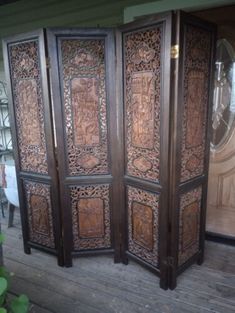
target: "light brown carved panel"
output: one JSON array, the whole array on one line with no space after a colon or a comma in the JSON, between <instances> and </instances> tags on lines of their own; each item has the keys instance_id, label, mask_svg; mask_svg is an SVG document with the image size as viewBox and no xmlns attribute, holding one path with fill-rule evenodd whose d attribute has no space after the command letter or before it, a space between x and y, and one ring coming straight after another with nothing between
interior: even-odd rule
<instances>
[{"instance_id":1,"label":"light brown carved panel","mask_svg":"<svg viewBox=\"0 0 235 313\"><path fill-rule=\"evenodd\" d=\"M208 88L210 65L210 48L211 36L210 32L198 28L193 26L187 26L185 38L185 56L184 79L184 99L182 133L181 158L181 182L182 182L203 174L204 166L205 140L208 102Z\"/></svg>"},{"instance_id":2,"label":"light brown carved panel","mask_svg":"<svg viewBox=\"0 0 235 313\"><path fill-rule=\"evenodd\" d=\"M83 198L78 201L77 205L77 209L79 213L78 215L79 235L82 238L88 238L103 237L104 235L104 204L102 199L100 198L92 198L86 199Z\"/></svg>"},{"instance_id":3,"label":"light brown carved panel","mask_svg":"<svg viewBox=\"0 0 235 313\"><path fill-rule=\"evenodd\" d=\"M70 192L72 208L73 230L73 235L74 249L77 250L93 249L98 248L111 248L111 229L110 220L111 216L110 207L109 185L90 185L88 186L74 186L70 187Z\"/></svg>"},{"instance_id":4,"label":"light brown carved panel","mask_svg":"<svg viewBox=\"0 0 235 313\"><path fill-rule=\"evenodd\" d=\"M128 250L135 255L139 257L145 261L157 267L158 267L158 239L159 233L158 234L159 225L158 227L159 205L159 195L132 187L127 187L128 203Z\"/></svg>"},{"instance_id":5,"label":"light brown carved panel","mask_svg":"<svg viewBox=\"0 0 235 313\"><path fill-rule=\"evenodd\" d=\"M160 99L161 55L161 44L162 30L161 26L154 26L153 28L127 33L124 37L124 71L125 77L124 81L125 101L125 108L126 148L127 162L126 166L128 175L155 181L159 179L160 134Z\"/></svg>"},{"instance_id":6,"label":"light brown carved panel","mask_svg":"<svg viewBox=\"0 0 235 313\"><path fill-rule=\"evenodd\" d=\"M149 206L144 205L140 203L133 201L132 205L133 229L133 241L134 241L138 244L151 251L153 247L153 215L152 208Z\"/></svg>"},{"instance_id":7,"label":"light brown carved panel","mask_svg":"<svg viewBox=\"0 0 235 313\"><path fill-rule=\"evenodd\" d=\"M76 78L72 79L71 83L72 97L73 119L74 131L74 139L75 145L79 145L84 146L89 145L91 146L99 144L100 140L99 135L100 130L99 127L98 89L97 91L98 83L96 78L93 77L89 78Z\"/></svg>"},{"instance_id":8,"label":"light brown carved panel","mask_svg":"<svg viewBox=\"0 0 235 313\"><path fill-rule=\"evenodd\" d=\"M72 176L77 175L107 174L109 170L108 166L107 129L107 114L105 70L105 42L101 39L65 39L61 41L62 67L61 73L63 83L64 105L64 119L66 135L66 144L68 163L68 174Z\"/></svg>"},{"instance_id":9,"label":"light brown carved panel","mask_svg":"<svg viewBox=\"0 0 235 313\"><path fill-rule=\"evenodd\" d=\"M15 110L17 135L20 158L20 165L22 170L32 172L43 174L47 174L48 170L47 163L46 145L44 127L44 110L42 94L41 77L41 72L39 60L38 41L37 39L27 42L15 44L9 46L9 55L14 105Z\"/></svg>"},{"instance_id":10,"label":"light brown carved panel","mask_svg":"<svg viewBox=\"0 0 235 313\"><path fill-rule=\"evenodd\" d=\"M131 85L132 97L132 144L137 147L149 149L153 149L154 145L154 80L154 76L152 72L134 72L132 75Z\"/></svg>"},{"instance_id":11,"label":"light brown carved panel","mask_svg":"<svg viewBox=\"0 0 235 313\"><path fill-rule=\"evenodd\" d=\"M202 188L198 187L189 192L186 193L180 196L180 222L179 245L179 265L181 265L191 258L194 254L198 252L199 248L200 221L201 203L202 192Z\"/></svg>"},{"instance_id":12,"label":"light brown carved panel","mask_svg":"<svg viewBox=\"0 0 235 313\"><path fill-rule=\"evenodd\" d=\"M53 225L52 209L51 204L51 195L50 186L40 183L29 181L25 181L24 186L28 216L29 232L30 241L34 242L47 247L54 248L55 246L54 240Z\"/></svg>"}]
</instances>

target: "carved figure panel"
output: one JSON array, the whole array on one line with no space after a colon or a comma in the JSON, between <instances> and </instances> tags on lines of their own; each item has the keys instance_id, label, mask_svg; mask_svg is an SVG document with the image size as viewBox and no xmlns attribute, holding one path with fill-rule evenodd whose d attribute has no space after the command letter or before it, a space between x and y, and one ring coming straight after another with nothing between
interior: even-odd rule
<instances>
[{"instance_id":1,"label":"carved figure panel","mask_svg":"<svg viewBox=\"0 0 235 313\"><path fill-rule=\"evenodd\" d=\"M81 250L101 248L111 248L111 232L110 219L111 213L110 208L109 185L90 185L88 186L71 186L70 189L71 204L72 208L73 228L73 241L75 250Z\"/></svg>"},{"instance_id":2,"label":"carved figure panel","mask_svg":"<svg viewBox=\"0 0 235 313\"><path fill-rule=\"evenodd\" d=\"M96 78L75 78L71 80L72 98L73 115L74 135L74 139L75 145L90 145L90 146L99 144L100 140L99 137L99 120L97 80Z\"/></svg>"},{"instance_id":3,"label":"carved figure panel","mask_svg":"<svg viewBox=\"0 0 235 313\"><path fill-rule=\"evenodd\" d=\"M203 119L205 108L203 100L203 94L199 92L204 90L205 82L204 77L205 77L204 73L200 71L195 71L193 70L188 73L188 77L189 83L188 81L187 101L186 124L186 147L187 149L195 147L202 145L203 141L203 132L202 134L203 126ZM195 100L198 101L195 106Z\"/></svg>"},{"instance_id":4,"label":"carved figure panel","mask_svg":"<svg viewBox=\"0 0 235 313\"><path fill-rule=\"evenodd\" d=\"M127 188L128 202L128 250L135 255L154 266L158 268L158 242L159 234L158 230L159 228L158 224L159 208L159 195L132 187L128 186Z\"/></svg>"},{"instance_id":5,"label":"carved figure panel","mask_svg":"<svg viewBox=\"0 0 235 313\"><path fill-rule=\"evenodd\" d=\"M51 200L51 193L50 186L40 183L29 181L24 181L24 190L26 198L26 202L28 215L29 233L30 241L52 248L55 248L53 228L53 222Z\"/></svg>"},{"instance_id":6,"label":"carved figure panel","mask_svg":"<svg viewBox=\"0 0 235 313\"><path fill-rule=\"evenodd\" d=\"M137 147L149 149L153 149L154 145L154 80L152 72L137 72L132 74L131 90L132 94L132 145Z\"/></svg>"},{"instance_id":7,"label":"carved figure panel","mask_svg":"<svg viewBox=\"0 0 235 313\"><path fill-rule=\"evenodd\" d=\"M205 145L208 99L208 88L210 65L210 50L211 36L210 32L193 26L187 26L185 38L185 56L184 79L184 100L183 113L182 134L181 157L181 182L182 182L203 174L204 166L204 161Z\"/></svg>"},{"instance_id":8,"label":"carved figure panel","mask_svg":"<svg viewBox=\"0 0 235 313\"><path fill-rule=\"evenodd\" d=\"M41 78L41 72L39 60L38 41L37 39L23 43L13 44L9 46L9 57L11 74L13 98L16 120L16 124L18 144L20 159L21 170L43 174L47 174L48 172L45 134L44 127L44 109L42 93Z\"/></svg>"},{"instance_id":9,"label":"carved figure panel","mask_svg":"<svg viewBox=\"0 0 235 313\"><path fill-rule=\"evenodd\" d=\"M133 229L133 241L134 241L138 244L151 251L153 247L153 213L151 207L149 206L144 205L140 203L133 201L132 205Z\"/></svg>"},{"instance_id":10,"label":"carved figure panel","mask_svg":"<svg viewBox=\"0 0 235 313\"><path fill-rule=\"evenodd\" d=\"M143 30L128 33L124 35L124 71L125 77L124 81L125 101L126 152L127 158L126 170L128 175L153 181L157 181L159 177L160 138L160 106L161 46L162 29L160 25Z\"/></svg>"},{"instance_id":11,"label":"carved figure panel","mask_svg":"<svg viewBox=\"0 0 235 313\"><path fill-rule=\"evenodd\" d=\"M101 39L63 39L61 43L62 66L61 73L63 83L64 105L64 119L66 135L66 141L68 164L68 174L72 176L77 175L108 174L109 169L108 165L107 130L107 109L105 71L105 41Z\"/></svg>"},{"instance_id":12,"label":"carved figure panel","mask_svg":"<svg viewBox=\"0 0 235 313\"><path fill-rule=\"evenodd\" d=\"M40 145L41 137L40 139L40 135L39 114L37 104L37 84L35 79L30 79L28 80L20 80L18 84L18 88L17 92L19 96L19 106L21 107L21 111L20 111L22 123L21 125L22 129L22 143L26 146Z\"/></svg>"},{"instance_id":13,"label":"carved figure panel","mask_svg":"<svg viewBox=\"0 0 235 313\"><path fill-rule=\"evenodd\" d=\"M79 235L82 238L88 238L103 237L104 235L104 204L102 199L100 198L88 198L90 199L83 198L85 199L80 199L77 204L78 215Z\"/></svg>"},{"instance_id":14,"label":"carved figure panel","mask_svg":"<svg viewBox=\"0 0 235 313\"><path fill-rule=\"evenodd\" d=\"M186 193L180 196L180 222L179 245L179 265L182 265L184 263L199 251L199 245L200 223L201 202L202 192L202 188L198 187L189 192Z\"/></svg>"}]
</instances>

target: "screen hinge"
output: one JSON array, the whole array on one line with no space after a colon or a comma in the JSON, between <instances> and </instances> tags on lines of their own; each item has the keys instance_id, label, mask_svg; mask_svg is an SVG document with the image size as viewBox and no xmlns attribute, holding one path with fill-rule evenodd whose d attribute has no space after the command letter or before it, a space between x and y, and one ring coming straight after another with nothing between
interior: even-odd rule
<instances>
[{"instance_id":1,"label":"screen hinge","mask_svg":"<svg viewBox=\"0 0 235 313\"><path fill-rule=\"evenodd\" d=\"M179 45L178 44L176 45L171 46L171 58L174 59L178 59L179 57Z\"/></svg>"},{"instance_id":2,"label":"screen hinge","mask_svg":"<svg viewBox=\"0 0 235 313\"><path fill-rule=\"evenodd\" d=\"M174 258L170 256L169 256L165 259L164 263L165 265L170 267L174 267Z\"/></svg>"}]
</instances>

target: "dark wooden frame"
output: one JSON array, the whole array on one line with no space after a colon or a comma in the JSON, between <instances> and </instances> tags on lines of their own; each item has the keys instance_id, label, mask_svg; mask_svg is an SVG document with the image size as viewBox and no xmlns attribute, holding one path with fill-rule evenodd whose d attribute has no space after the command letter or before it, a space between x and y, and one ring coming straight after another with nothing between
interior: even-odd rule
<instances>
[{"instance_id":1,"label":"dark wooden frame","mask_svg":"<svg viewBox=\"0 0 235 313\"><path fill-rule=\"evenodd\" d=\"M30 247L34 247L47 252L57 255L58 259L58 264L62 266L64 265L64 261L61 246L61 233L60 204L57 191L58 189L58 181L54 150L53 127L51 110L49 89L48 86L46 58L46 49L44 39L44 29L21 35L17 35L3 40L4 65L7 81L9 102L10 116L12 128L12 135L14 151L14 156L17 175L17 182L18 186L23 234L24 247L25 253L30 254ZM15 43L25 42L36 39L39 41L39 53L41 72L41 85L43 98L45 131L48 167L48 175L42 175L30 172L21 171L20 164L20 157L18 148L17 129L15 117L14 102L14 98L12 92L11 76L9 64L9 59L8 46ZM52 206L53 226L55 242L55 249L48 248L30 241L27 216L26 200L24 197L23 183L25 179L36 182L40 182L50 186L51 200Z\"/></svg>"},{"instance_id":2,"label":"dark wooden frame","mask_svg":"<svg viewBox=\"0 0 235 313\"><path fill-rule=\"evenodd\" d=\"M179 47L179 59L172 60L173 66L172 71L176 71L177 75L172 75L172 83L174 87L174 91L172 94L172 120L173 118L171 134L171 170L172 174L171 187L171 203L169 208L170 212L171 226L172 231L169 256L173 261L171 265L171 273L169 279L169 288L173 290L176 286L176 279L179 274L196 261L199 265L203 262L204 254L205 229L207 188L208 179L209 157L210 147L211 125L212 110L213 104L213 73L215 56L216 34L216 25L205 21L205 22L198 18L180 11L175 14L176 21L175 42ZM183 89L184 65L185 25L193 25L211 32L211 40L209 86L207 113L207 118L204 161L204 173L201 175L182 183L180 181L181 161L181 147L183 111ZM186 263L179 267L178 265L179 241L179 217L180 195L202 185L202 200L201 205L200 228L199 249L198 253L190 258Z\"/></svg>"},{"instance_id":3,"label":"dark wooden frame","mask_svg":"<svg viewBox=\"0 0 235 313\"><path fill-rule=\"evenodd\" d=\"M114 261L128 264L128 259L133 259L160 277L160 286L164 289L175 289L177 276L194 262L202 263L204 255L206 204L210 140L210 129L212 109L213 79L213 68L215 53L216 28L214 24L204 22L197 18L181 12L168 12L140 19L116 29L73 28L69 29L56 28L38 31L27 34L12 37L4 40L4 56L8 87L13 139L19 191L23 231L24 247L26 253L30 253L30 248L34 247L57 255L59 265L72 266L72 257L114 253ZM107 113L108 119L108 154L110 159L110 174L104 175L75 176L69 177L67 172L66 151L66 141L64 125L62 83L59 70L61 63L58 45L61 38L105 38L106 72ZM163 31L163 47L161 51L162 70L161 79L160 168L160 180L156 183L126 175L125 142L125 116L123 76L124 78L123 37L126 33L147 28L155 25L162 25ZM45 128L47 144L49 172L50 177L21 171L20 167L13 98L11 87L11 78L9 65L8 45L16 42L25 41L40 37L40 58L42 73L42 85L45 110ZM211 40L210 81L208 102L206 143L203 174L180 184L180 169L183 109L183 92L185 25L194 25L207 30L211 33ZM104 183L110 185L112 244L111 248L74 251L73 246L72 215L69 191L69 186L86 185L97 185ZM125 191L127 186L133 186L160 195L159 206L159 264L158 268L151 265L128 251L128 231L127 198ZM23 179L51 184L53 213L56 250L50 249L34 243L29 240L26 200L23 195ZM181 266L178 266L179 242L179 217L180 195L202 185L202 200L200 222L200 228L199 251ZM179 58L171 58L171 49L172 45L179 45ZM57 150L55 146L55 139L57 143Z\"/></svg>"},{"instance_id":4,"label":"dark wooden frame","mask_svg":"<svg viewBox=\"0 0 235 313\"><path fill-rule=\"evenodd\" d=\"M144 19L140 19L120 27L117 39L117 46L118 66L119 72L117 81L123 81L124 74L123 47L122 39L124 34L129 32L143 29L157 25L162 25L163 31L163 47L161 50L162 69L161 90L161 113L160 133L164 135L164 139L161 134L160 151L160 169L159 182L157 183L147 181L142 179L138 179L127 175L124 169L124 182L125 188L129 185L149 191L153 193L160 194L159 207L159 268L156 268L128 251L128 246L127 242L128 238L128 221L126 205L123 205L122 218L125 229L123 229L124 236L122 252L122 257L125 263L127 263L128 258L133 259L150 270L160 277L160 284L163 289L168 289L168 244L167 246L168 239L164 241L164 238L168 238L169 233L168 216L168 209L162 210L162 208L168 208L168 188L170 175L169 168L169 130L170 106L170 78L171 74L170 55L172 40L171 34L172 32L172 15L171 11L166 13L158 14ZM122 84L119 91L123 104L124 102L124 88ZM123 128L123 132L124 138L126 131L124 125ZM122 112L123 120L125 120L125 113ZM124 168L126 168L126 161L124 161ZM125 112L124 105L122 110ZM127 200L125 195L125 197L125 203Z\"/></svg>"},{"instance_id":5,"label":"dark wooden frame","mask_svg":"<svg viewBox=\"0 0 235 313\"><path fill-rule=\"evenodd\" d=\"M115 262L120 262L120 251L119 218L119 209L120 179L119 167L120 161L119 157L120 153L120 145L118 139L120 137L117 133L118 129L118 123L115 94L115 78L113 74L115 71L115 54L114 31L111 29L94 29L90 28L84 29L77 28L69 29L63 29L56 28L52 29L47 29L47 39L50 64L51 88L53 97L55 122L58 141L58 164L60 183L60 191L62 208L67 208L62 210L62 216L64 228L63 234L65 265L72 266L72 256L91 255L101 253L114 253ZM62 87L59 70L60 62L60 56L58 50L58 43L61 38L78 38L88 39L101 38L105 40L106 85L108 126L108 153L110 161L110 174L102 175L77 176L69 177L66 168L66 137L63 125L64 121L63 114L63 97L60 91ZM101 183L109 184L111 191L110 195L111 205L111 235L112 247L109 249L97 249L78 251L73 251L72 216L69 192L69 186L81 185L96 185Z\"/></svg>"}]
</instances>

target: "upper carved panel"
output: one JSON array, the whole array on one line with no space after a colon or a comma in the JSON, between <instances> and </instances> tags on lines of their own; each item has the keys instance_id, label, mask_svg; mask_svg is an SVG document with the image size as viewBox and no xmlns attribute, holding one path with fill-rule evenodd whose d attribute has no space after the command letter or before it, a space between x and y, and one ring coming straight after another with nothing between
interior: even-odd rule
<instances>
[{"instance_id":1,"label":"upper carved panel","mask_svg":"<svg viewBox=\"0 0 235 313\"><path fill-rule=\"evenodd\" d=\"M73 241L75 250L93 249L106 248L110 248L111 246L110 204L109 191L109 185L90 185L88 186L82 186L78 187L72 186L70 189L71 202L72 208L73 230Z\"/></svg>"},{"instance_id":2,"label":"upper carved panel","mask_svg":"<svg viewBox=\"0 0 235 313\"><path fill-rule=\"evenodd\" d=\"M200 223L201 202L202 192L201 186L197 188L180 196L180 219L179 224L180 222L179 243L179 265L181 265L189 259L195 254L199 251L199 245Z\"/></svg>"},{"instance_id":3,"label":"upper carved panel","mask_svg":"<svg viewBox=\"0 0 235 313\"><path fill-rule=\"evenodd\" d=\"M155 194L142 190L132 187L128 187L128 250L145 261L157 267L158 267L158 246L159 230L158 226L159 206L159 195Z\"/></svg>"},{"instance_id":4,"label":"upper carved panel","mask_svg":"<svg viewBox=\"0 0 235 313\"><path fill-rule=\"evenodd\" d=\"M125 110L126 114L125 121L126 134L127 172L129 175L155 181L159 179L160 133L160 95L161 51L161 38L162 30L160 26L156 26L149 29L126 34L124 38L124 48L125 100Z\"/></svg>"},{"instance_id":5,"label":"upper carved panel","mask_svg":"<svg viewBox=\"0 0 235 313\"><path fill-rule=\"evenodd\" d=\"M46 174L48 171L47 163L46 144L44 126L44 111L41 81L41 72L39 60L38 41L36 40L15 44L9 46L9 58L11 74L12 88L14 107L16 119L16 127L21 169L25 171L33 172L42 174Z\"/></svg>"},{"instance_id":6,"label":"upper carved panel","mask_svg":"<svg viewBox=\"0 0 235 313\"><path fill-rule=\"evenodd\" d=\"M208 106L208 85L210 66L210 52L211 38L209 32L192 26L187 26L185 37L185 56L184 79L184 96L183 119L181 155L181 182L203 174L204 166L205 143L206 135L207 110Z\"/></svg>"},{"instance_id":7,"label":"upper carved panel","mask_svg":"<svg viewBox=\"0 0 235 313\"><path fill-rule=\"evenodd\" d=\"M61 40L63 86L64 100L64 119L66 134L66 140L69 175L79 175L104 174L108 173L107 125L105 74L105 55L104 57L105 45L104 40L75 39Z\"/></svg>"},{"instance_id":8,"label":"upper carved panel","mask_svg":"<svg viewBox=\"0 0 235 313\"><path fill-rule=\"evenodd\" d=\"M56 247L55 246L54 239L53 226L53 222L51 202L50 186L40 183L29 181L24 181L24 187L26 199L26 203L28 216L29 232L30 241L52 248Z\"/></svg>"}]
</instances>

